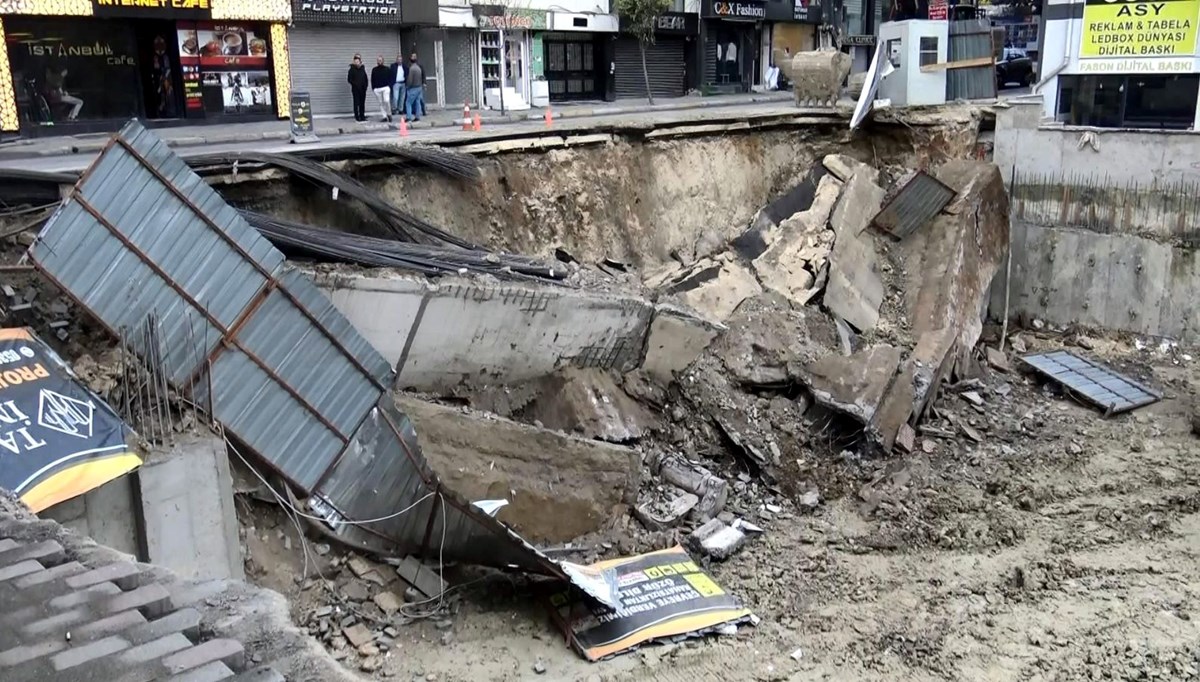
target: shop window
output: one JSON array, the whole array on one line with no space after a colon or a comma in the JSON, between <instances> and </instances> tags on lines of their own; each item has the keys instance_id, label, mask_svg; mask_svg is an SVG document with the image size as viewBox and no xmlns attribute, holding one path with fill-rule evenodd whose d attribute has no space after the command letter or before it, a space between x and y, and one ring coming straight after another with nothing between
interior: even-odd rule
<instances>
[{"instance_id":1,"label":"shop window","mask_svg":"<svg viewBox=\"0 0 1200 682\"><path fill-rule=\"evenodd\" d=\"M268 25L218 22L178 22L176 31L184 84L185 106L189 116L210 116L268 114L274 112L274 94L271 81L269 33Z\"/></svg>"},{"instance_id":2,"label":"shop window","mask_svg":"<svg viewBox=\"0 0 1200 682\"><path fill-rule=\"evenodd\" d=\"M1068 125L1109 127L1188 129L1195 119L1200 73L1162 76L1122 75L1076 75L1060 77L1057 120Z\"/></svg>"},{"instance_id":3,"label":"shop window","mask_svg":"<svg viewBox=\"0 0 1200 682\"><path fill-rule=\"evenodd\" d=\"M919 66L935 65L938 61L938 54L939 42L937 36L925 36L920 38L919 47Z\"/></svg>"},{"instance_id":4,"label":"shop window","mask_svg":"<svg viewBox=\"0 0 1200 682\"><path fill-rule=\"evenodd\" d=\"M137 50L134 35L125 22L94 20L24 18L6 17L6 40L18 107L24 125L66 124L75 121L123 119L140 116L142 100L139 82Z\"/></svg>"}]
</instances>

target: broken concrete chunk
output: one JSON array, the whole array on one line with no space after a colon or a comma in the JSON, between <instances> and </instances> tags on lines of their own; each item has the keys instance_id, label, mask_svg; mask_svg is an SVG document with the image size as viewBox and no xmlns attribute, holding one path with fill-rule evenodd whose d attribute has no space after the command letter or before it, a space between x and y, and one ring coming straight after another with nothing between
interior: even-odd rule
<instances>
[{"instance_id":1,"label":"broken concrete chunk","mask_svg":"<svg viewBox=\"0 0 1200 682\"><path fill-rule=\"evenodd\" d=\"M823 303L834 314L844 319L861 332L872 330L878 322L880 308L885 294L883 282L878 266L873 235L865 230L879 206L884 191L868 179L865 174L855 174L846 187L831 220L837 236L830 257L830 272Z\"/></svg>"},{"instance_id":2,"label":"broken concrete chunk","mask_svg":"<svg viewBox=\"0 0 1200 682\"><path fill-rule=\"evenodd\" d=\"M362 623L343 629L343 633L350 645L356 648L363 646L373 641L373 635L369 629Z\"/></svg>"},{"instance_id":3,"label":"broken concrete chunk","mask_svg":"<svg viewBox=\"0 0 1200 682\"><path fill-rule=\"evenodd\" d=\"M824 157L822 164L830 173L843 182L848 182L858 172L870 177L873 182L878 182L878 171L869 165L843 154L829 154Z\"/></svg>"},{"instance_id":4,"label":"broken concrete chunk","mask_svg":"<svg viewBox=\"0 0 1200 682\"><path fill-rule=\"evenodd\" d=\"M723 323L746 298L761 293L762 289L753 273L740 263L723 261L718 263L707 260L701 269L683 281L670 287L666 293L676 296L681 303L711 320Z\"/></svg>"},{"instance_id":5,"label":"broken concrete chunk","mask_svg":"<svg viewBox=\"0 0 1200 682\"><path fill-rule=\"evenodd\" d=\"M416 557L407 556L397 562L396 573L406 582L427 598L435 598L444 593L448 586L446 582L433 570L421 563Z\"/></svg>"},{"instance_id":6,"label":"broken concrete chunk","mask_svg":"<svg viewBox=\"0 0 1200 682\"><path fill-rule=\"evenodd\" d=\"M425 457L444 485L468 499L508 499L510 503L496 517L509 524L528 539L538 542L567 542L585 534L601 530L610 519L613 506L634 503L641 478L641 460L635 450L597 441L580 439L491 416L475 414L398 395L397 406L410 417L421 440Z\"/></svg>"},{"instance_id":7,"label":"broken concrete chunk","mask_svg":"<svg viewBox=\"0 0 1200 682\"><path fill-rule=\"evenodd\" d=\"M374 597L373 601L385 615L390 616L399 610L403 605L402 599L392 592L386 591L379 594Z\"/></svg>"},{"instance_id":8,"label":"broken concrete chunk","mask_svg":"<svg viewBox=\"0 0 1200 682\"><path fill-rule=\"evenodd\" d=\"M675 306L661 304L656 307L647 337L646 354L642 367L651 377L665 385L674 379L676 373L684 371L709 345L720 332L725 330L724 325L705 319Z\"/></svg>"},{"instance_id":9,"label":"broken concrete chunk","mask_svg":"<svg viewBox=\"0 0 1200 682\"><path fill-rule=\"evenodd\" d=\"M654 491L645 495L634 510L635 516L647 530L656 531L664 530L675 526L699 503L699 497L692 493L677 490L673 491L669 490L664 495Z\"/></svg>"},{"instance_id":10,"label":"broken concrete chunk","mask_svg":"<svg viewBox=\"0 0 1200 682\"><path fill-rule=\"evenodd\" d=\"M687 541L692 551L702 554L716 561L724 561L740 550L746 540L746 535L740 530L729 526L717 519L713 519L698 528L689 535Z\"/></svg>"},{"instance_id":11,"label":"broken concrete chunk","mask_svg":"<svg viewBox=\"0 0 1200 682\"><path fill-rule=\"evenodd\" d=\"M734 378L746 385L776 385L793 380L793 365L817 359L837 348L837 335L833 322L818 310L811 308L795 308L778 295L768 294L747 300L728 321L728 330L710 345L712 354L721 360Z\"/></svg>"},{"instance_id":12,"label":"broken concrete chunk","mask_svg":"<svg viewBox=\"0 0 1200 682\"><path fill-rule=\"evenodd\" d=\"M699 466L694 466L675 460L669 460L661 465L660 475L664 481L698 496L698 502L694 506L693 517L700 521L707 521L715 517L724 509L728 496L728 482L713 474L709 470Z\"/></svg>"},{"instance_id":13,"label":"broken concrete chunk","mask_svg":"<svg viewBox=\"0 0 1200 682\"><path fill-rule=\"evenodd\" d=\"M994 348L986 347L986 358L989 365L998 371L1008 373L1011 369L1007 356L1004 352Z\"/></svg>"},{"instance_id":14,"label":"broken concrete chunk","mask_svg":"<svg viewBox=\"0 0 1200 682\"><path fill-rule=\"evenodd\" d=\"M658 421L642 405L628 396L610 373L596 369L583 369L567 367L532 383L533 399L520 410L523 421L541 423L547 429L614 443L626 443L640 438Z\"/></svg>"},{"instance_id":15,"label":"broken concrete chunk","mask_svg":"<svg viewBox=\"0 0 1200 682\"><path fill-rule=\"evenodd\" d=\"M860 351L849 356L829 355L806 365L803 369L803 379L817 403L844 413L865 424L871 423L883 399L885 393L892 383L901 359L900 350L888 345L878 345Z\"/></svg>"},{"instance_id":16,"label":"broken concrete chunk","mask_svg":"<svg viewBox=\"0 0 1200 682\"><path fill-rule=\"evenodd\" d=\"M829 174L820 181L811 207L781 222L779 238L760 256L753 261L755 271L765 287L786 297L803 306L812 296L804 296L814 285L817 272L826 264L835 236L826 226L842 188L842 183Z\"/></svg>"}]
</instances>

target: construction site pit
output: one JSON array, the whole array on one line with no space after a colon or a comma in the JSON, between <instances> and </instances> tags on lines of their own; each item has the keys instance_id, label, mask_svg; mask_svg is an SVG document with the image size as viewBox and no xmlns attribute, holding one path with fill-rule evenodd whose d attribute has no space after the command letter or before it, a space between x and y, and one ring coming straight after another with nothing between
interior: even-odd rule
<instances>
[{"instance_id":1,"label":"construction site pit","mask_svg":"<svg viewBox=\"0 0 1200 682\"><path fill-rule=\"evenodd\" d=\"M416 561L444 582L444 591L413 583L407 547L352 546L320 522L291 512L303 498L251 454L229 449L245 579L286 596L294 623L345 667L348 679L457 680L1200 680L1200 513L1200 415L1196 411L1200 350L1137 335L1004 318L991 284L1006 263L1008 219L1004 185L980 136L990 114L966 106L893 117L851 133L842 119L817 123L780 118L720 129L597 133L543 145L504 143L397 157L380 150L348 149L312 157L336 175L331 184L260 157L188 159L188 163L285 253L396 370L395 405L412 419L425 457L444 485L471 500L506 499L496 516L553 559L585 564L682 546L712 581L754 614L731 625L646 644L591 663L572 648L550 605L561 584L534 573L444 560L433 523L428 551ZM98 395L115 404L121 391L120 345L82 306L21 260L43 223L29 206L57 201L35 182L5 197L3 327L27 326L52 345ZM1086 358L1154 390L1156 402L1111 415L1033 370L1023 357L1060 351ZM947 187L951 198L908 235L889 235L873 219L916 174ZM737 531L738 541L717 551L691 536L709 523ZM304 227L374 240L298 246ZM408 238L430 249L380 256L379 241ZM206 416L175 403L176 430L203 428ZM460 242L476 255L448 261L442 249ZM399 268L368 265L387 258L407 263Z\"/></svg>"}]
</instances>

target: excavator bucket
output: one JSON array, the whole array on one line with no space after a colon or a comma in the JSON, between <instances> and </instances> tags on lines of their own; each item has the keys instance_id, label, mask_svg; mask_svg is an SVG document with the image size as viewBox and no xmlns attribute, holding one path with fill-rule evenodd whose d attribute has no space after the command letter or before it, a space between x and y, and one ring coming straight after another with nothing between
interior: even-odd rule
<instances>
[{"instance_id":1,"label":"excavator bucket","mask_svg":"<svg viewBox=\"0 0 1200 682\"><path fill-rule=\"evenodd\" d=\"M851 60L849 55L833 49L822 49L814 51L797 53L788 66L780 65L780 69L792 83L797 106L834 106L840 97L842 86L850 70Z\"/></svg>"}]
</instances>

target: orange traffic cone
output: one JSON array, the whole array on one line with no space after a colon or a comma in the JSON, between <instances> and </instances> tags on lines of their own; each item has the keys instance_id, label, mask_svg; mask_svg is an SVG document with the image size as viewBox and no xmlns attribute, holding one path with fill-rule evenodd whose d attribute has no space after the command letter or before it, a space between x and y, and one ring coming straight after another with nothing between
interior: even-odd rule
<instances>
[{"instance_id":1,"label":"orange traffic cone","mask_svg":"<svg viewBox=\"0 0 1200 682\"><path fill-rule=\"evenodd\" d=\"M399 120L399 133L401 137L407 137L409 133L408 128L406 117L402 116Z\"/></svg>"},{"instance_id":2,"label":"orange traffic cone","mask_svg":"<svg viewBox=\"0 0 1200 682\"><path fill-rule=\"evenodd\" d=\"M552 127L553 123L553 115L551 107L548 105L545 112L544 116L545 126L548 128Z\"/></svg>"},{"instance_id":3,"label":"orange traffic cone","mask_svg":"<svg viewBox=\"0 0 1200 682\"><path fill-rule=\"evenodd\" d=\"M462 125L462 131L470 131L472 128L472 121L471 114L468 102L464 102Z\"/></svg>"},{"instance_id":4,"label":"orange traffic cone","mask_svg":"<svg viewBox=\"0 0 1200 682\"><path fill-rule=\"evenodd\" d=\"M481 115L477 113L474 115L473 126L473 130L477 132L481 130Z\"/></svg>"}]
</instances>

